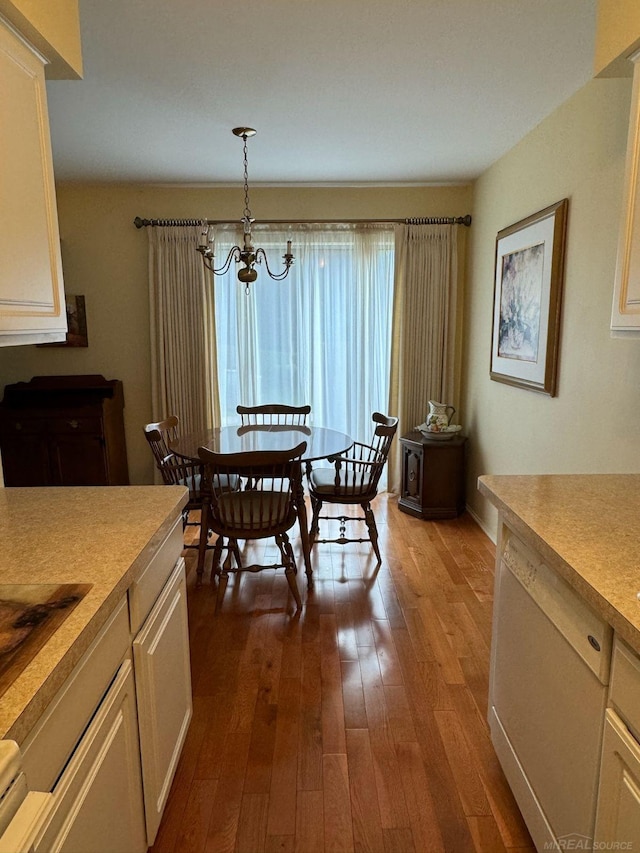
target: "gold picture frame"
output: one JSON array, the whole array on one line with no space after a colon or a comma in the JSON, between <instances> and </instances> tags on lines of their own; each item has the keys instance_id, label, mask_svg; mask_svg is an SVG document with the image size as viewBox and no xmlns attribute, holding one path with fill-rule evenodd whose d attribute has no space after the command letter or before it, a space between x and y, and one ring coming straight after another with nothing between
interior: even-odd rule
<instances>
[{"instance_id":1,"label":"gold picture frame","mask_svg":"<svg viewBox=\"0 0 640 853\"><path fill-rule=\"evenodd\" d=\"M490 379L555 397L557 389L558 362L568 203L566 198L498 232L496 243Z\"/></svg>"},{"instance_id":2,"label":"gold picture frame","mask_svg":"<svg viewBox=\"0 0 640 853\"><path fill-rule=\"evenodd\" d=\"M53 343L39 344L36 346L49 347L88 347L88 340L86 314L85 299L84 295L73 295L65 294L65 300L68 329L65 341Z\"/></svg>"}]
</instances>

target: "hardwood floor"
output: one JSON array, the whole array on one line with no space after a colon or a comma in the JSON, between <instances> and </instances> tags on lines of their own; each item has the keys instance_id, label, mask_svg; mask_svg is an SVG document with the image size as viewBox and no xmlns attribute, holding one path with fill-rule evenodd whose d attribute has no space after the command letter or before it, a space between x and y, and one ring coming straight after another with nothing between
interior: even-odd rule
<instances>
[{"instance_id":1,"label":"hardwood floor","mask_svg":"<svg viewBox=\"0 0 640 853\"><path fill-rule=\"evenodd\" d=\"M221 610L214 616L215 590L206 580L201 590L195 588L194 550L187 550L194 715L153 853L229 853L353 851L389 853L534 851L533 845L492 748L486 721L494 559L494 546L470 517L431 523L400 513L394 500L381 495L374 505L384 563L377 569L368 544L320 545L313 548L314 586L308 593L300 556L297 552L303 611L295 616L283 569L231 578ZM257 558L276 562L274 544L251 544L262 549Z\"/></svg>"}]
</instances>

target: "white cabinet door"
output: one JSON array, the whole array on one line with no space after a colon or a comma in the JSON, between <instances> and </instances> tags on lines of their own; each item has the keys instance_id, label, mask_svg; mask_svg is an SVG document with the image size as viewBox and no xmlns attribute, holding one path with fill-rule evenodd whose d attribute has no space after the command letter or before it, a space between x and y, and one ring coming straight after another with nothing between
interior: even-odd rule
<instances>
[{"instance_id":1,"label":"white cabinet door","mask_svg":"<svg viewBox=\"0 0 640 853\"><path fill-rule=\"evenodd\" d=\"M185 571L184 561L181 557L133 644L147 831L148 844L154 841L191 718L192 702Z\"/></svg>"},{"instance_id":2,"label":"white cabinet door","mask_svg":"<svg viewBox=\"0 0 640 853\"><path fill-rule=\"evenodd\" d=\"M127 659L122 665L115 679L52 793L52 806L34 848L36 853L143 853L147 850L144 821L134 679L131 661Z\"/></svg>"},{"instance_id":3,"label":"white cabinet door","mask_svg":"<svg viewBox=\"0 0 640 853\"><path fill-rule=\"evenodd\" d=\"M619 332L640 332L640 51L630 58L634 61L634 79L628 138L623 211L618 244L618 251L611 323L611 330Z\"/></svg>"},{"instance_id":4,"label":"white cabinet door","mask_svg":"<svg viewBox=\"0 0 640 853\"><path fill-rule=\"evenodd\" d=\"M64 340L67 329L56 204L43 61L14 31L0 21L0 269L0 346Z\"/></svg>"},{"instance_id":5,"label":"white cabinet door","mask_svg":"<svg viewBox=\"0 0 640 853\"><path fill-rule=\"evenodd\" d=\"M595 849L617 849L640 850L640 746L629 733L626 727L616 713L609 708L606 713L606 718L595 834Z\"/></svg>"}]
</instances>

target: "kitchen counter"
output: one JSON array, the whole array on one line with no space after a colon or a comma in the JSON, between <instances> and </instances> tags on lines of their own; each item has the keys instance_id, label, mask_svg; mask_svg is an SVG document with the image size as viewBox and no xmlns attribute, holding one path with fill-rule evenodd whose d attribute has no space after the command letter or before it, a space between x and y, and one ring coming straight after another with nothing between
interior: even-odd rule
<instances>
[{"instance_id":1,"label":"kitchen counter","mask_svg":"<svg viewBox=\"0 0 640 853\"><path fill-rule=\"evenodd\" d=\"M187 500L187 489L178 486L23 488L0 488L0 584L90 584L91 588L3 695L0 704L0 738L9 738L22 742L134 580L138 578L174 524Z\"/></svg>"},{"instance_id":2,"label":"kitchen counter","mask_svg":"<svg viewBox=\"0 0 640 853\"><path fill-rule=\"evenodd\" d=\"M551 568L557 572L640 654L640 602L637 597L640 587L640 536L638 532L638 520L640 508L640 475L487 475L479 477L478 488L501 512L505 522L533 544Z\"/></svg>"}]
</instances>

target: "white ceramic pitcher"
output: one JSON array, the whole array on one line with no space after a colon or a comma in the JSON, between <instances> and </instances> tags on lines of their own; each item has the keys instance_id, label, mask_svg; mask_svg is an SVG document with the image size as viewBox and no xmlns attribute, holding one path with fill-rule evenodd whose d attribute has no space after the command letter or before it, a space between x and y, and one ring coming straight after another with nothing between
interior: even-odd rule
<instances>
[{"instance_id":1,"label":"white ceramic pitcher","mask_svg":"<svg viewBox=\"0 0 640 853\"><path fill-rule=\"evenodd\" d=\"M451 417L455 414L456 410L453 406L435 401L428 401L429 409L426 421L428 427L438 430L445 429L450 425Z\"/></svg>"}]
</instances>

